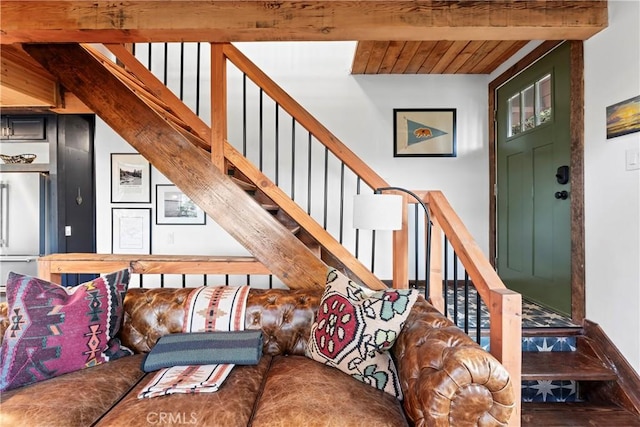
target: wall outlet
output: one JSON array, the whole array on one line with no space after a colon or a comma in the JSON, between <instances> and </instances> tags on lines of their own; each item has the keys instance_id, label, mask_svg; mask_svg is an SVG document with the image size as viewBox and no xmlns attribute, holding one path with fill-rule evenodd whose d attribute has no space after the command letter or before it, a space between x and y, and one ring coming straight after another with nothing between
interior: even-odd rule
<instances>
[{"instance_id":1,"label":"wall outlet","mask_svg":"<svg viewBox=\"0 0 640 427\"><path fill-rule=\"evenodd\" d=\"M65 236L68 237L72 235L72 231L71 226L65 226Z\"/></svg>"}]
</instances>

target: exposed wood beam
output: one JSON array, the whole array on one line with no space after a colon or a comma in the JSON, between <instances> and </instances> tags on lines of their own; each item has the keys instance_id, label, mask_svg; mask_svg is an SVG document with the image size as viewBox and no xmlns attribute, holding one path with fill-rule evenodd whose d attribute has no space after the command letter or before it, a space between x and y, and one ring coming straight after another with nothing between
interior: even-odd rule
<instances>
[{"instance_id":1,"label":"exposed wood beam","mask_svg":"<svg viewBox=\"0 0 640 427\"><path fill-rule=\"evenodd\" d=\"M322 287L325 281L326 267L310 250L218 169L212 165L210 157L191 143L107 69L93 56L78 44L25 44L24 49L54 75L146 158L231 235L265 265L290 288Z\"/></svg>"},{"instance_id":2,"label":"exposed wood beam","mask_svg":"<svg viewBox=\"0 0 640 427\"><path fill-rule=\"evenodd\" d=\"M584 40L607 27L607 0L578 0L424 1L375 0L371 1L202 1L142 0L122 2L98 0L91 1L35 0L3 0L0 4L2 43L31 42L86 42L119 43L163 41L201 41L222 42L233 41L336 40L503 40L563 39Z\"/></svg>"},{"instance_id":3,"label":"exposed wood beam","mask_svg":"<svg viewBox=\"0 0 640 427\"><path fill-rule=\"evenodd\" d=\"M45 70L25 52L17 46L4 45L1 50L0 85L0 106L5 107L55 107L60 105L60 93L59 86L55 78Z\"/></svg>"}]
</instances>

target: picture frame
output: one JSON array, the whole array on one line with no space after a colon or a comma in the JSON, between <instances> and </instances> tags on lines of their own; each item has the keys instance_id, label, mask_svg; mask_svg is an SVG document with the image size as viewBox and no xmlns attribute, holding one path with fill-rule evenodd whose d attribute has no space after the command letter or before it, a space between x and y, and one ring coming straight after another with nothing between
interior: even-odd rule
<instances>
[{"instance_id":1,"label":"picture frame","mask_svg":"<svg viewBox=\"0 0 640 427\"><path fill-rule=\"evenodd\" d=\"M156 225L206 225L206 214L176 186L172 184L156 184Z\"/></svg>"},{"instance_id":2,"label":"picture frame","mask_svg":"<svg viewBox=\"0 0 640 427\"><path fill-rule=\"evenodd\" d=\"M606 107L606 138L609 139L636 132L640 132L640 95Z\"/></svg>"},{"instance_id":3,"label":"picture frame","mask_svg":"<svg viewBox=\"0 0 640 427\"><path fill-rule=\"evenodd\" d=\"M443 108L439 109L393 109L394 157L456 157L456 116L457 112L455 108Z\"/></svg>"},{"instance_id":4,"label":"picture frame","mask_svg":"<svg viewBox=\"0 0 640 427\"><path fill-rule=\"evenodd\" d=\"M135 153L111 153L111 203L151 203L151 165L142 155Z\"/></svg>"},{"instance_id":5,"label":"picture frame","mask_svg":"<svg viewBox=\"0 0 640 427\"><path fill-rule=\"evenodd\" d=\"M115 254L151 254L151 208L112 208L112 248L111 252Z\"/></svg>"}]
</instances>

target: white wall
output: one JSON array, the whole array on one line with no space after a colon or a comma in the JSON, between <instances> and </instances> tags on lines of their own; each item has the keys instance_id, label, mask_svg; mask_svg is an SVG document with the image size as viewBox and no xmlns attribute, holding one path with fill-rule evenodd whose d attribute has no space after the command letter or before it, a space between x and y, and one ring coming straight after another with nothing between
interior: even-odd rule
<instances>
[{"instance_id":1,"label":"white wall","mask_svg":"<svg viewBox=\"0 0 640 427\"><path fill-rule=\"evenodd\" d=\"M242 51L390 184L411 189L438 189L443 191L484 250L488 253L488 209L487 76L354 76L349 73L356 43L347 42L313 43L241 43L236 46ZM457 158L393 158L393 108L457 108ZM206 226L153 226L153 252L181 254L236 254L244 252L236 243L227 247L229 239L209 218ZM98 226L98 252L110 252L110 208L116 206L109 202L109 153L134 151L102 122L97 125L96 145ZM167 182L163 176L154 171L153 185ZM208 122L209 107L201 106L201 116ZM376 272L383 278L392 277L376 264ZM230 125L229 138L232 142L237 136L237 130ZM172 233L175 244L168 244Z\"/></svg>"},{"instance_id":2,"label":"white wall","mask_svg":"<svg viewBox=\"0 0 640 427\"><path fill-rule=\"evenodd\" d=\"M639 373L640 371L640 279L640 170L625 171L625 154L627 150L640 150L640 132L606 140L606 107L624 100L640 95L640 2L609 0L609 27L584 43L585 71L585 190L586 266L586 317L598 323Z\"/></svg>"}]
</instances>

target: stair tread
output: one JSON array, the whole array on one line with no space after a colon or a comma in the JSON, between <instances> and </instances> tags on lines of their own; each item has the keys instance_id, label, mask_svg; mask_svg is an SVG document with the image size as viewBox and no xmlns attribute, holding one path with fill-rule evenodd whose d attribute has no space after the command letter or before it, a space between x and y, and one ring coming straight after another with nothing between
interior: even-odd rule
<instances>
[{"instance_id":1,"label":"stair tread","mask_svg":"<svg viewBox=\"0 0 640 427\"><path fill-rule=\"evenodd\" d=\"M522 409L521 426L528 426L562 427L583 426L640 426L640 417L613 404L584 402L548 403L537 403L522 402Z\"/></svg>"},{"instance_id":2,"label":"stair tread","mask_svg":"<svg viewBox=\"0 0 640 427\"><path fill-rule=\"evenodd\" d=\"M583 330L581 326L576 326L574 327L548 327L526 328L522 328L522 337L560 337L577 336L582 334Z\"/></svg>"},{"instance_id":3,"label":"stair tread","mask_svg":"<svg viewBox=\"0 0 640 427\"><path fill-rule=\"evenodd\" d=\"M523 352L522 375L522 381L541 380L565 380L602 381L615 380L617 377L616 373L598 360L584 354L579 351L573 352Z\"/></svg>"},{"instance_id":4,"label":"stair tread","mask_svg":"<svg viewBox=\"0 0 640 427\"><path fill-rule=\"evenodd\" d=\"M262 208L268 211L276 211L280 208L279 207L277 204L261 203Z\"/></svg>"},{"instance_id":5,"label":"stair tread","mask_svg":"<svg viewBox=\"0 0 640 427\"><path fill-rule=\"evenodd\" d=\"M245 191L255 191L257 187L252 183L247 182L234 177L235 176L229 176L233 181Z\"/></svg>"}]
</instances>

